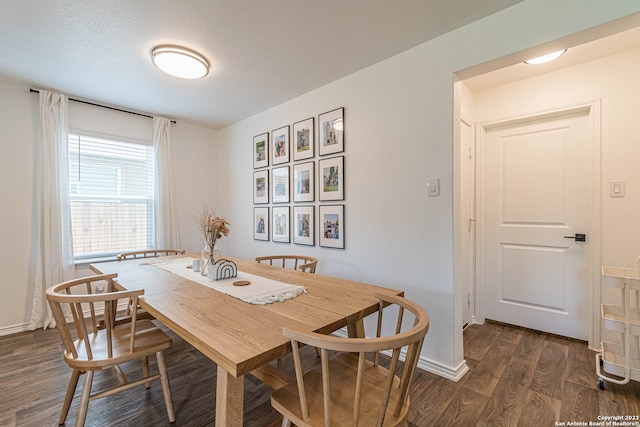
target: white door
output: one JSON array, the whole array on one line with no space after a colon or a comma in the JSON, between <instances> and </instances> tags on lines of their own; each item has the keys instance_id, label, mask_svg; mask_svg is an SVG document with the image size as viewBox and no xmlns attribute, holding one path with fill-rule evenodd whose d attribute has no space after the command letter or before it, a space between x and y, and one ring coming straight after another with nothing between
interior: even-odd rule
<instances>
[{"instance_id":1,"label":"white door","mask_svg":"<svg viewBox=\"0 0 640 427\"><path fill-rule=\"evenodd\" d=\"M483 151L483 202L481 214L483 219L485 311L485 318L584 340L589 339L591 282L589 267L589 204L593 134L588 107L506 123L493 127L485 127ZM581 242L569 237L585 233L587 241Z\"/></svg>"}]
</instances>

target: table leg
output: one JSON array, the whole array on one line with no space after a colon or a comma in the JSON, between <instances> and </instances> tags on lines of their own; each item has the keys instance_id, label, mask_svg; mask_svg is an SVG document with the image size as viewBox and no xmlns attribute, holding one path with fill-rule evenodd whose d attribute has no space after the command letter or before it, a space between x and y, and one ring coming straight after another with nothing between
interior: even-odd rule
<instances>
[{"instance_id":1,"label":"table leg","mask_svg":"<svg viewBox=\"0 0 640 427\"><path fill-rule=\"evenodd\" d=\"M347 329L348 335L351 338L361 338L365 337L364 324L363 318L347 325Z\"/></svg>"},{"instance_id":2,"label":"table leg","mask_svg":"<svg viewBox=\"0 0 640 427\"><path fill-rule=\"evenodd\" d=\"M244 380L244 376L234 377L218 365L217 368L217 384L215 425L219 427L242 427L243 420Z\"/></svg>"}]
</instances>

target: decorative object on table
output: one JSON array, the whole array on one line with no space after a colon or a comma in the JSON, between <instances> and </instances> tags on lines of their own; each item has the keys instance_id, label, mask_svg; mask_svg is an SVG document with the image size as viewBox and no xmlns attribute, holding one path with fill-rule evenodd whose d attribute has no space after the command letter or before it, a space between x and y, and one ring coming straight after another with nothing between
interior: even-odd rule
<instances>
[{"instance_id":1,"label":"decorative object on table","mask_svg":"<svg viewBox=\"0 0 640 427\"><path fill-rule=\"evenodd\" d=\"M269 162L269 133L265 131L265 133L258 135L253 138L253 163L254 169L260 168L268 166Z\"/></svg>"},{"instance_id":2,"label":"decorative object on table","mask_svg":"<svg viewBox=\"0 0 640 427\"><path fill-rule=\"evenodd\" d=\"M321 156L343 152L344 150L344 108L339 108L319 115L318 119L319 133L319 155Z\"/></svg>"},{"instance_id":3,"label":"decorative object on table","mask_svg":"<svg viewBox=\"0 0 640 427\"><path fill-rule=\"evenodd\" d=\"M293 242L296 244L315 246L314 221L315 206L293 206Z\"/></svg>"},{"instance_id":4,"label":"decorative object on table","mask_svg":"<svg viewBox=\"0 0 640 427\"><path fill-rule=\"evenodd\" d=\"M254 171L253 186L253 204L265 204L269 202L269 185L268 181L269 175L269 171L267 170Z\"/></svg>"},{"instance_id":5,"label":"decorative object on table","mask_svg":"<svg viewBox=\"0 0 640 427\"><path fill-rule=\"evenodd\" d=\"M272 150L272 165L275 165L284 163L288 163L290 158L289 135L289 126L287 125L271 132Z\"/></svg>"},{"instance_id":6,"label":"decorative object on table","mask_svg":"<svg viewBox=\"0 0 640 427\"><path fill-rule=\"evenodd\" d=\"M208 277L210 281L217 280L215 281L233 278L237 277L237 268L236 264L232 261L224 259L219 259L219 260L209 264L208 269Z\"/></svg>"},{"instance_id":7,"label":"decorative object on table","mask_svg":"<svg viewBox=\"0 0 640 427\"><path fill-rule=\"evenodd\" d=\"M320 205L319 210L319 232L320 236L319 241L319 246L326 247L344 249L345 245L344 240L344 205Z\"/></svg>"},{"instance_id":8,"label":"decorative object on table","mask_svg":"<svg viewBox=\"0 0 640 427\"><path fill-rule=\"evenodd\" d=\"M279 207L273 207L273 214L272 241L277 242L290 243L290 219L289 221L290 210L289 206Z\"/></svg>"},{"instance_id":9,"label":"decorative object on table","mask_svg":"<svg viewBox=\"0 0 640 427\"><path fill-rule=\"evenodd\" d=\"M293 165L293 202L310 202L314 201L315 177L315 162L313 161L301 163Z\"/></svg>"},{"instance_id":10,"label":"decorative object on table","mask_svg":"<svg viewBox=\"0 0 640 427\"><path fill-rule=\"evenodd\" d=\"M272 190L273 188L272 201L274 203L289 203L289 166L282 166L284 167L272 168Z\"/></svg>"},{"instance_id":11,"label":"decorative object on table","mask_svg":"<svg viewBox=\"0 0 640 427\"><path fill-rule=\"evenodd\" d=\"M254 239L268 241L269 239L269 207L254 207Z\"/></svg>"},{"instance_id":12,"label":"decorative object on table","mask_svg":"<svg viewBox=\"0 0 640 427\"><path fill-rule=\"evenodd\" d=\"M314 117L300 121L293 124L292 139L293 137L293 160L296 161L313 158L315 154L314 125Z\"/></svg>"},{"instance_id":13,"label":"decorative object on table","mask_svg":"<svg viewBox=\"0 0 640 427\"><path fill-rule=\"evenodd\" d=\"M232 282L234 286L246 286L251 284L251 282L247 280L239 280L239 281Z\"/></svg>"},{"instance_id":14,"label":"decorative object on table","mask_svg":"<svg viewBox=\"0 0 640 427\"><path fill-rule=\"evenodd\" d=\"M205 205L201 211L199 224L204 237L205 247L201 254L201 263L200 268L202 276L207 274L207 264L213 264L216 260L222 258L219 250L216 246L217 240L229 234L230 230L228 226L229 224L226 220L217 216L214 216Z\"/></svg>"},{"instance_id":15,"label":"decorative object on table","mask_svg":"<svg viewBox=\"0 0 640 427\"><path fill-rule=\"evenodd\" d=\"M333 158L321 159L318 161L319 191L319 201L344 200L344 156L338 156Z\"/></svg>"}]
</instances>

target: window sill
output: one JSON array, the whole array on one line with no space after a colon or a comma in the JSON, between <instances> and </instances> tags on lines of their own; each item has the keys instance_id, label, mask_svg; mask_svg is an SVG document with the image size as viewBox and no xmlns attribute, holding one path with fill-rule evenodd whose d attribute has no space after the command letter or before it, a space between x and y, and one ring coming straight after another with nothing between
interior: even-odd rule
<instances>
[{"instance_id":1,"label":"window sill","mask_svg":"<svg viewBox=\"0 0 640 427\"><path fill-rule=\"evenodd\" d=\"M74 261L74 265L76 270L83 269L88 269L90 264L104 262L113 261L117 260L117 256L108 256L106 257L100 257L83 259Z\"/></svg>"}]
</instances>

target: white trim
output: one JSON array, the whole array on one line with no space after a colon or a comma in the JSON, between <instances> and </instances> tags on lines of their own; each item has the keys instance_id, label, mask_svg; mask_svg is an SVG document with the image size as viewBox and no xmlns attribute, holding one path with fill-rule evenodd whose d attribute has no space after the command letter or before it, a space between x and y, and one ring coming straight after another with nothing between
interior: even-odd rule
<instances>
[{"instance_id":1,"label":"white trim","mask_svg":"<svg viewBox=\"0 0 640 427\"><path fill-rule=\"evenodd\" d=\"M599 347L600 337L600 276L601 254L601 115L601 99L595 99L544 110L478 122L476 128L477 165L476 170L476 217L478 221L477 236L477 259L476 278L475 321L482 324L485 319L485 261L486 257L485 234L486 227L485 218L485 183L482 177L486 169L486 161L483 150L486 145L486 136L487 130L506 125L526 122L556 115L560 113L587 112L593 133L591 159L591 166L589 172L589 208L588 229L589 249L588 259L591 266L589 273L589 280L591 284L591 290L589 298L591 309L589 313L589 335L588 346L593 349Z\"/></svg>"},{"instance_id":2,"label":"white trim","mask_svg":"<svg viewBox=\"0 0 640 427\"><path fill-rule=\"evenodd\" d=\"M30 325L27 323L22 323L24 324L19 324L0 328L0 336L4 336L29 331L28 326Z\"/></svg>"},{"instance_id":3,"label":"white trim","mask_svg":"<svg viewBox=\"0 0 640 427\"><path fill-rule=\"evenodd\" d=\"M470 370L464 359L462 361L458 366L454 367L444 365L420 356L417 366L426 371L440 376L453 381L457 382Z\"/></svg>"}]
</instances>

